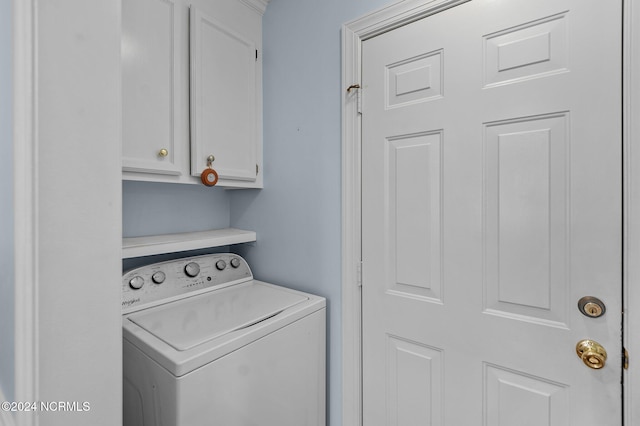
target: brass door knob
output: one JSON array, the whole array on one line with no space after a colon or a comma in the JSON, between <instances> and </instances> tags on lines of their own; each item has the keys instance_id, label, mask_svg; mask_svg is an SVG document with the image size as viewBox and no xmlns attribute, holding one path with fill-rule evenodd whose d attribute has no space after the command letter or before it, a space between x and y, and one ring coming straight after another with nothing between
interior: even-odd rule
<instances>
[{"instance_id":1,"label":"brass door knob","mask_svg":"<svg viewBox=\"0 0 640 426\"><path fill-rule=\"evenodd\" d=\"M158 153L159 156L162 157L166 157L168 154L168 150L164 148L162 148Z\"/></svg>"},{"instance_id":2,"label":"brass door knob","mask_svg":"<svg viewBox=\"0 0 640 426\"><path fill-rule=\"evenodd\" d=\"M600 369L604 367L607 359L607 353L604 347L597 342L589 339L585 339L577 343L576 348L576 353L589 368L596 369Z\"/></svg>"}]
</instances>

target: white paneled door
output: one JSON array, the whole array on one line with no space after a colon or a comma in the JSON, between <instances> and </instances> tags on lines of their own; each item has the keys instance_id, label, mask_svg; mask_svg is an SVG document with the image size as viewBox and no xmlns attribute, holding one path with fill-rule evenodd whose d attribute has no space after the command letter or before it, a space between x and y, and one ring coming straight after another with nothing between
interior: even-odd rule
<instances>
[{"instance_id":1,"label":"white paneled door","mask_svg":"<svg viewBox=\"0 0 640 426\"><path fill-rule=\"evenodd\" d=\"M621 2L588 0L472 0L362 42L363 284L363 425L418 426L588 426L621 424L621 193ZM585 296L597 297L605 304L605 314L596 318L580 313L578 301ZM609 353L603 368L597 369L603 357L593 348L579 358L575 345L583 339L595 340Z\"/></svg>"}]
</instances>

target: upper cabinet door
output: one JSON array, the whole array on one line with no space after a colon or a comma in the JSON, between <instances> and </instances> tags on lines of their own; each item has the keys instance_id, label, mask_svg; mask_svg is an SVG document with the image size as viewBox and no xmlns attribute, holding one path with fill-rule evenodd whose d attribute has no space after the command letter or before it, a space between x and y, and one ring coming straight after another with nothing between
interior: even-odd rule
<instances>
[{"instance_id":1,"label":"upper cabinet door","mask_svg":"<svg viewBox=\"0 0 640 426\"><path fill-rule=\"evenodd\" d=\"M207 166L207 158L212 155L215 159L212 166L218 173L220 179L255 181L258 173L257 157L258 134L256 81L257 53L254 42L243 35L227 27L221 22L191 6L190 17L190 43L191 77L190 86L191 118L191 174L198 177Z\"/></svg>"},{"instance_id":2,"label":"upper cabinet door","mask_svg":"<svg viewBox=\"0 0 640 426\"><path fill-rule=\"evenodd\" d=\"M154 173L164 175L180 175L183 148L177 146L177 116L180 112L177 96L179 72L179 52L178 35L180 31L179 12L173 0L129 0L122 2L122 92L123 118L123 171L128 172Z\"/></svg>"}]
</instances>

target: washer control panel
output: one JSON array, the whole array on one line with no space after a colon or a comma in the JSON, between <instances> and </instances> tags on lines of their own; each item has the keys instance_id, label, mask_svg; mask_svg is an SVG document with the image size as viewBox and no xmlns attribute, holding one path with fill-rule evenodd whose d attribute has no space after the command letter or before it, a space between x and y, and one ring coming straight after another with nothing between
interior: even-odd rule
<instances>
[{"instance_id":1,"label":"washer control panel","mask_svg":"<svg viewBox=\"0 0 640 426\"><path fill-rule=\"evenodd\" d=\"M219 288L253 279L251 271L246 261L241 257L235 254L226 253L205 255L185 258L162 262L144 266L126 272L122 279L122 313L127 313Z\"/></svg>"}]
</instances>

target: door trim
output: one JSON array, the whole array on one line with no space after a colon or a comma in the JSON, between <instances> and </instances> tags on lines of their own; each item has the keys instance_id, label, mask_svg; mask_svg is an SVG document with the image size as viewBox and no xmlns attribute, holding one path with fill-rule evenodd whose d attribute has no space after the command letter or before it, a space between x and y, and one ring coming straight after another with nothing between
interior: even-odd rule
<instances>
[{"instance_id":1,"label":"door trim","mask_svg":"<svg viewBox=\"0 0 640 426\"><path fill-rule=\"evenodd\" d=\"M640 394L640 373L635 366L637 357L640 353L640 340L632 337L640 330L640 290L637 285L640 281L640 182L638 176L640 172L640 151L637 147L640 142L640 122L637 118L640 113L640 6L633 0L623 0L623 103L622 107L623 119L623 234L623 305L624 312L623 323L623 342L630 355L629 369L623 372L624 388L624 409L623 414L626 425L632 425L640 421L640 403L633 404Z\"/></svg>"},{"instance_id":2,"label":"door trim","mask_svg":"<svg viewBox=\"0 0 640 426\"><path fill-rule=\"evenodd\" d=\"M362 425L362 387L361 316L362 308L360 280L359 275L361 258L361 118L359 112L359 90L346 90L349 86L361 84L361 50L363 41L385 32L468 1L464 0L404 0L373 12L343 25L342 30L342 379L343 404L342 425ZM640 49L631 47L640 46L640 7L632 7L633 0L622 0L624 13L623 52L623 106L624 198L623 261L624 327L625 345L631 355L630 368L624 372L625 387L623 416L625 425L634 424L634 419L640 419L640 404L632 405L634 389L640 389L640 374L634 371L633 354L640 354L640 341L627 338L640 330L640 312L629 310L629 306L640 308L640 289L630 287L631 282L640 282L640 181L634 186L631 178L640 172L640 149L632 150L633 140L640 144L640 120L629 119L640 114L640 72L632 72L640 70Z\"/></svg>"},{"instance_id":3,"label":"door trim","mask_svg":"<svg viewBox=\"0 0 640 426\"><path fill-rule=\"evenodd\" d=\"M14 321L14 401L39 401L38 362L38 297L37 293L39 276L38 269L38 210L37 201L38 195L37 178L34 174L34 164L38 164L37 147L37 117L35 101L37 97L35 51L36 53L36 4L32 1L13 0L12 4L13 10L13 118L14 208ZM30 426L39 424L38 416L13 416L16 425Z\"/></svg>"}]
</instances>

